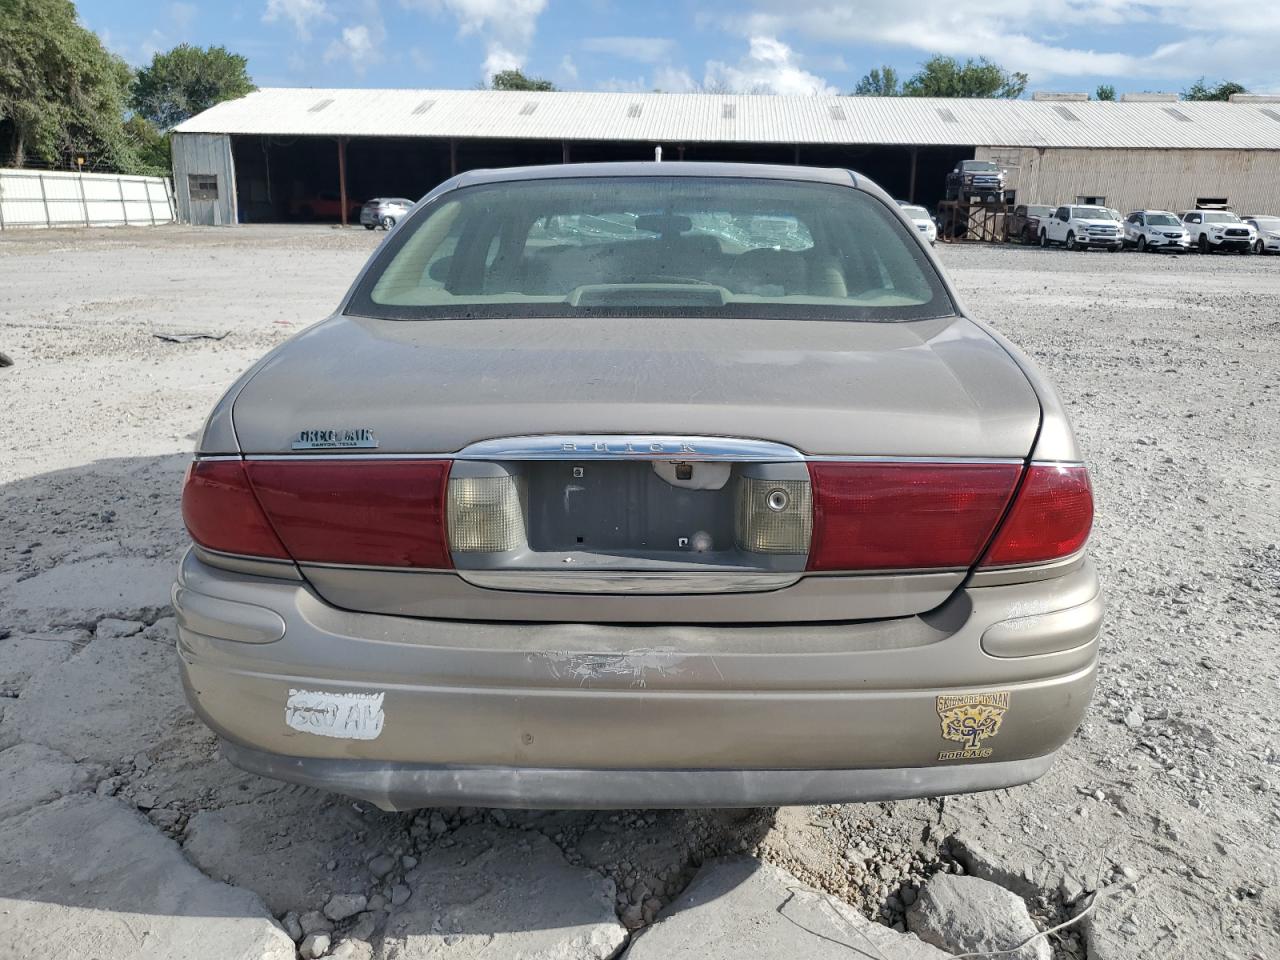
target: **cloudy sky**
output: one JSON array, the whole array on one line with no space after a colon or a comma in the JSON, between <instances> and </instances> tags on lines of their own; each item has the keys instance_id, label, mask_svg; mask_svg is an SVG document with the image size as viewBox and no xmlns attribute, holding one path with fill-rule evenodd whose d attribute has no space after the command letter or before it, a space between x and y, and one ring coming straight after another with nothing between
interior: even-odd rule
<instances>
[{"instance_id":1,"label":"cloudy sky","mask_svg":"<svg viewBox=\"0 0 1280 960\"><path fill-rule=\"evenodd\" d=\"M177 43L221 44L248 57L252 77L261 86L474 87L495 71L516 66L568 89L681 91L713 87L795 94L849 92L870 67L888 63L906 77L927 55L986 56L1031 76L1032 88L1091 91L1102 82L1124 91L1181 90L1202 75L1236 80L1257 91L1280 92L1280 2L1273 0L886 0L834 3L799 0L468 0L130 0L78 0L81 19L135 66Z\"/></svg>"}]
</instances>

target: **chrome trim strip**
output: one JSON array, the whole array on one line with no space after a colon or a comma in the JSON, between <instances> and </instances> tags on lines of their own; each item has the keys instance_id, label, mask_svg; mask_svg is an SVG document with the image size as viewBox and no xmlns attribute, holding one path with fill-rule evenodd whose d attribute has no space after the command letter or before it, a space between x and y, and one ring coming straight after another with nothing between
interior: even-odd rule
<instances>
[{"instance_id":1,"label":"chrome trim strip","mask_svg":"<svg viewBox=\"0 0 1280 960\"><path fill-rule=\"evenodd\" d=\"M243 459L239 454L223 454L209 455L196 452L193 456L193 461L204 462L238 461Z\"/></svg>"},{"instance_id":2,"label":"chrome trim strip","mask_svg":"<svg viewBox=\"0 0 1280 960\"><path fill-rule=\"evenodd\" d=\"M478 461L521 460L656 460L673 459L685 461L756 462L885 463L992 464L1023 465L1026 459L1017 457L864 455L805 455L786 446L761 443L762 445L790 452L786 455L757 454L717 455L704 452L686 453L602 454L578 451L531 456L487 450L477 454L475 445L458 452L353 454L250 454L242 458L247 461L297 462L301 460L333 461L366 460L412 461L421 460L474 460ZM1037 461L1035 465L1058 466L1083 466L1077 461ZM195 459L242 459L237 457L202 458Z\"/></svg>"},{"instance_id":3,"label":"chrome trim strip","mask_svg":"<svg viewBox=\"0 0 1280 960\"><path fill-rule=\"evenodd\" d=\"M802 572L723 574L616 572L603 571L575 574L565 574L558 571L534 571L470 570L458 569L457 573L467 584L486 589L544 593L605 594L712 594L762 592L783 589L801 580Z\"/></svg>"},{"instance_id":4,"label":"chrome trim strip","mask_svg":"<svg viewBox=\"0 0 1280 960\"><path fill-rule=\"evenodd\" d=\"M631 434L627 435L556 435L492 439L469 445L454 455L455 460L631 460L676 459L688 461L783 462L804 460L803 454L791 447L768 441L716 437Z\"/></svg>"},{"instance_id":5,"label":"chrome trim strip","mask_svg":"<svg viewBox=\"0 0 1280 960\"><path fill-rule=\"evenodd\" d=\"M293 560L247 556L211 550L193 543L190 549L200 561L214 567L254 576L301 581L302 577Z\"/></svg>"}]
</instances>

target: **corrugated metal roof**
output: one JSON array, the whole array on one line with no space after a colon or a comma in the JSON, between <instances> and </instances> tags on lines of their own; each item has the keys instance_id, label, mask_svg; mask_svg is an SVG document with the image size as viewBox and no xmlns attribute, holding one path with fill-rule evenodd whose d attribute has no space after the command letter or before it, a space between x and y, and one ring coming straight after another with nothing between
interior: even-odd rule
<instances>
[{"instance_id":1,"label":"corrugated metal roof","mask_svg":"<svg viewBox=\"0 0 1280 960\"><path fill-rule=\"evenodd\" d=\"M425 137L671 142L740 142L822 144L890 144L1115 148L1280 149L1280 124L1271 110L1249 103L1181 102L1174 111L1162 102L1071 102L1069 109L1053 101L864 97L798 97L749 95L564 92L543 93L464 90L267 88L216 106L177 126L177 132L298 136Z\"/></svg>"}]
</instances>

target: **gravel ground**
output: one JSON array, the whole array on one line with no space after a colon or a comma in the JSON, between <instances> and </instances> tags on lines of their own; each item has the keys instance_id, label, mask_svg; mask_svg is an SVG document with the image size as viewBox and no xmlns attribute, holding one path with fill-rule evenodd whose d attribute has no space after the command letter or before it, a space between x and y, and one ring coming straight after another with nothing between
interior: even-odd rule
<instances>
[{"instance_id":1,"label":"gravel ground","mask_svg":"<svg viewBox=\"0 0 1280 960\"><path fill-rule=\"evenodd\" d=\"M973 309L1027 349L1061 388L1090 461L1099 508L1093 548L1109 599L1100 684L1091 717L1044 780L1021 789L935 801L730 812L526 813L460 809L391 816L343 800L242 775L217 758L213 739L187 710L177 684L166 591L185 540L176 501L195 431L223 388L266 349L328 312L381 235L319 227L171 228L0 234L0 350L15 360L0 376L0 819L39 814L54 824L64 793L122 799L146 816L147 830L175 840L202 874L254 891L292 934L373 939L438 851L482 828L489 844L538 832L559 850L535 850L588 873L628 929L641 928L683 891L706 857L750 852L890 925L901 923L923 880L939 872L977 874L1023 896L1041 928L1074 915L1101 889L1096 913L1052 941L1057 958L1280 958L1280 655L1276 640L1280 614L1280 259L1251 257L1076 254L1030 248L945 247L938 252ZM45 878L40 896L51 904L74 899ZM341 920L300 916L335 903ZM221 336L174 344L156 333ZM28 955L0 936L0 957Z\"/></svg>"}]
</instances>

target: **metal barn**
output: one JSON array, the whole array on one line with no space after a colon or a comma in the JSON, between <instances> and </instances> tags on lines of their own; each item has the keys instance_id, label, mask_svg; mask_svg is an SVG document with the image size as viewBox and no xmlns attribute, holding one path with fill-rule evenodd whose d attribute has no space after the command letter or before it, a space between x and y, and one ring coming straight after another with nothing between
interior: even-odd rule
<instances>
[{"instance_id":1,"label":"metal barn","mask_svg":"<svg viewBox=\"0 0 1280 960\"><path fill-rule=\"evenodd\" d=\"M846 167L869 177L900 198L931 206L942 197L945 174L959 159L992 159L1004 165L1016 202L1046 203L1097 202L1123 211L1147 207L1183 210L1201 203L1225 204L1242 213L1280 212L1280 98L1237 96L1230 102L1180 102L1168 95L1142 95L1104 103L1073 95L1044 95L1025 100L621 93L271 88L214 107L176 127L173 139L174 184L181 218L200 224L310 220L347 223L362 200L375 196L421 196L447 177L467 169L528 164L652 158L659 145L668 159L767 162Z\"/></svg>"}]
</instances>

